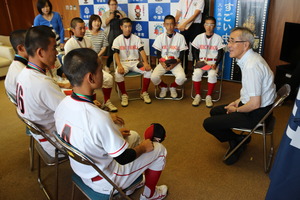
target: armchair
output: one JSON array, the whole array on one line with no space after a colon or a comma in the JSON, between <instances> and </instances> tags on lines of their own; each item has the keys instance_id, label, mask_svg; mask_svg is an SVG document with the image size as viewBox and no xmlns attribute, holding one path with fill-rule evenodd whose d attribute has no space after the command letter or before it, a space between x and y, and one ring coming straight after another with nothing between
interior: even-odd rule
<instances>
[{"instance_id":1,"label":"armchair","mask_svg":"<svg viewBox=\"0 0 300 200\"><path fill-rule=\"evenodd\" d=\"M14 58L15 53L9 41L9 36L6 36L0 35L0 77L4 77L7 73L9 67Z\"/></svg>"}]
</instances>

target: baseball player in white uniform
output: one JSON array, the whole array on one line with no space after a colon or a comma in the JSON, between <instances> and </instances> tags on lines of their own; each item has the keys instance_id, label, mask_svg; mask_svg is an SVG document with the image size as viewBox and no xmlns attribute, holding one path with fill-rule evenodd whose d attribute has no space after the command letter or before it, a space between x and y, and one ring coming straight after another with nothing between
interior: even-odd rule
<instances>
[{"instance_id":1,"label":"baseball player in white uniform","mask_svg":"<svg viewBox=\"0 0 300 200\"><path fill-rule=\"evenodd\" d=\"M213 106L212 99L211 95L215 86L217 81L218 65L221 61L224 54L223 48L225 47L223 40L219 35L214 33L214 30L216 23L215 17L210 16L205 19L204 27L207 32L200 34L193 40L192 45L196 48L195 55L196 60L198 63L195 67L192 78L195 92L195 97L192 103L193 106L197 106L200 104L201 100L200 92L201 86L202 75L207 71L208 75L208 89L206 97L206 107L210 108Z\"/></svg>"},{"instance_id":2,"label":"baseball player in white uniform","mask_svg":"<svg viewBox=\"0 0 300 200\"><path fill-rule=\"evenodd\" d=\"M56 128L59 134L68 142L93 159L93 160L100 169L119 186L124 189L131 185L142 173L145 173L145 187L144 191L141 195L140 199L144 200L149 199L163 199L167 194L167 185L156 186L162 171L165 165L167 152L165 148L161 143L145 140L138 145L131 142L137 142L138 134L135 132L131 132L124 137L123 132L130 130L119 129L113 122L107 112L100 109L94 105L91 97L95 89L102 88L102 64L96 53L90 49L75 49L65 56L64 72L73 86L73 94L65 98L58 107L55 113ZM95 171L92 167L80 164L72 159L70 159L72 170L82 178L83 182L96 191L100 193L109 194L112 190L112 186ZM78 70L81 66L85 71Z\"/></svg>"},{"instance_id":3,"label":"baseball player in white uniform","mask_svg":"<svg viewBox=\"0 0 300 200\"><path fill-rule=\"evenodd\" d=\"M55 130L54 113L55 110L58 105L65 96L62 92L57 84L53 80L51 77L46 76L46 68L50 67L55 63L57 51L56 50L56 44L55 35L49 27L45 26L37 26L29 29L26 36L25 42L25 46L29 57L29 61L27 67L23 69L17 78L17 95L16 93L18 107L17 112L23 117L37 124L48 134ZM41 145L48 154L53 157L55 156L55 147L40 135L32 134L32 135ZM39 46L41 43L48 48L46 48Z\"/></svg>"},{"instance_id":4,"label":"baseball player in white uniform","mask_svg":"<svg viewBox=\"0 0 300 200\"><path fill-rule=\"evenodd\" d=\"M174 31L175 25L175 18L171 15L167 15L164 19L164 26L167 32L158 36L154 41L153 46L157 51L157 58L159 59L159 63L154 70L152 74L151 79L154 85L158 85L160 87L161 91L159 96L162 98L166 97L166 94L168 90L167 86L168 85L161 80L161 76L167 72L167 71L171 71L175 77L175 81L169 86L172 99L177 97L176 87L183 85L186 80L187 80L181 63L184 57L184 53L188 48L184 38L181 34ZM171 57L174 61L174 63L168 65L165 61L170 59Z\"/></svg>"},{"instance_id":5,"label":"baseball player in white uniform","mask_svg":"<svg viewBox=\"0 0 300 200\"><path fill-rule=\"evenodd\" d=\"M25 41L26 30L16 30L11 33L10 37L10 41L14 50L15 50L16 54L14 60L11 64L6 75L5 82L4 81L6 91L15 98L16 96L16 81L17 77L21 71L25 68L28 62L28 56L24 45Z\"/></svg>"},{"instance_id":6,"label":"baseball player in white uniform","mask_svg":"<svg viewBox=\"0 0 300 200\"><path fill-rule=\"evenodd\" d=\"M67 41L64 48L65 48L65 54L66 54L72 50L78 48L91 48L92 50L93 46L91 40L85 36L85 25L84 21L80 18L77 17L72 19L71 23L71 27L72 31L75 35ZM110 97L113 85L113 77L108 72L104 71L103 72L103 85L102 89L104 97L104 103L107 108L112 112L117 112L118 109L114 106L110 100Z\"/></svg>"},{"instance_id":7,"label":"baseball player in white uniform","mask_svg":"<svg viewBox=\"0 0 300 200\"><path fill-rule=\"evenodd\" d=\"M128 18L123 18L121 21L120 26L123 33L116 38L113 42L112 48L114 52L114 57L116 62L117 68L115 74L115 80L122 94L121 99L121 105L124 107L128 106L128 95L125 88L124 75L130 71L137 72L143 74L143 85L140 97L143 99L146 104L150 104L151 100L147 91L150 83L150 79L152 71L151 67L148 63L146 54L144 50L144 46L143 43L139 37L131 33L132 27L132 21ZM139 58L140 54L143 60L143 63L140 63Z\"/></svg>"}]
</instances>

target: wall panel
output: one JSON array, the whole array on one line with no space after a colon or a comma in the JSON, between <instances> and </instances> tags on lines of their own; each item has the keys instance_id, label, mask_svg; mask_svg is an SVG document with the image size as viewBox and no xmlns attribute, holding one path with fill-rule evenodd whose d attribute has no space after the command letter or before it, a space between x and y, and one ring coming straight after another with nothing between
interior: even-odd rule
<instances>
[{"instance_id":1,"label":"wall panel","mask_svg":"<svg viewBox=\"0 0 300 200\"><path fill-rule=\"evenodd\" d=\"M276 66L281 64L285 64L285 62L279 60L284 27L285 22L289 22L300 23L300 14L299 10L300 6L300 0L284 0L286 1L278 0L271 0L270 3L269 13L267 27L266 37L265 42L265 46L264 57L270 66L273 71L275 71Z\"/></svg>"}]
</instances>

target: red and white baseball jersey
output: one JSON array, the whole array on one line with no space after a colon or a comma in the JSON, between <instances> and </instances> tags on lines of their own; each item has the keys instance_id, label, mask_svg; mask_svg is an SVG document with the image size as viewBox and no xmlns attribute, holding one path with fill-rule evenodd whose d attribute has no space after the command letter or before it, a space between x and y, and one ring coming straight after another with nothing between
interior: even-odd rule
<instances>
[{"instance_id":1,"label":"red and white baseball jersey","mask_svg":"<svg viewBox=\"0 0 300 200\"><path fill-rule=\"evenodd\" d=\"M16 89L17 81L17 77L26 66L27 62L28 61L24 58L18 55L17 54L14 60L11 64L6 75L5 82L4 81L5 87L5 88L8 92L14 96L16 96ZM17 58L18 60L15 59Z\"/></svg>"},{"instance_id":2,"label":"red and white baseball jersey","mask_svg":"<svg viewBox=\"0 0 300 200\"><path fill-rule=\"evenodd\" d=\"M18 109L18 113L23 117L41 126L41 127L45 132L49 133L55 130L54 116L54 112L58 105L65 96L59 87L52 78L47 76L43 73L34 69L26 67L22 71L19 75L17 79L17 93Z\"/></svg>"},{"instance_id":3,"label":"red and white baseball jersey","mask_svg":"<svg viewBox=\"0 0 300 200\"><path fill-rule=\"evenodd\" d=\"M85 35L82 41L77 40L73 37L69 39L65 45L65 54L66 54L72 50L74 49L83 48L89 48L93 49L93 46L91 40L87 37ZM113 77L108 73L103 70L103 88L112 88L113 84Z\"/></svg>"},{"instance_id":4,"label":"red and white baseball jersey","mask_svg":"<svg viewBox=\"0 0 300 200\"><path fill-rule=\"evenodd\" d=\"M47 133L52 133L55 129L54 112L58 105L62 100L65 96L59 87L54 81L51 77L46 76L45 72L40 68L32 63L28 63L27 67L23 69L17 78L17 98L18 108L17 110L20 115L21 116L33 122L38 125ZM41 136L32 133L32 136L41 144L43 148L50 156L55 157L55 147ZM28 66L33 66L33 68L29 68Z\"/></svg>"},{"instance_id":5,"label":"red and white baseball jersey","mask_svg":"<svg viewBox=\"0 0 300 200\"><path fill-rule=\"evenodd\" d=\"M213 64L217 61L216 60L218 54L218 51L226 46L223 42L223 39L218 34L214 33L212 37L208 38L207 38L205 33L203 33L196 36L197 37L193 40L192 44L195 48L200 50L199 59L202 61L207 60L207 63L209 64Z\"/></svg>"},{"instance_id":6,"label":"red and white baseball jersey","mask_svg":"<svg viewBox=\"0 0 300 200\"><path fill-rule=\"evenodd\" d=\"M155 40L153 44L153 48L157 49L157 50L161 51L161 56L164 58L171 56L173 56L177 59L178 57L179 59L180 51L187 50L188 48L184 37L182 34L175 32L171 38L168 37L166 33L164 33L158 36Z\"/></svg>"},{"instance_id":7,"label":"red and white baseball jersey","mask_svg":"<svg viewBox=\"0 0 300 200\"><path fill-rule=\"evenodd\" d=\"M112 49L117 49L121 52L119 52L120 60L121 62L137 60L139 59L139 53L138 49L144 46L144 45L141 39L137 36L133 34L127 39L125 38L123 34L120 34L113 42Z\"/></svg>"},{"instance_id":8,"label":"red and white baseball jersey","mask_svg":"<svg viewBox=\"0 0 300 200\"><path fill-rule=\"evenodd\" d=\"M80 41L76 39L73 37L69 39L66 43L64 47L65 51L65 55L66 54L72 50L74 49L81 48L93 48L92 42L91 41L88 37L84 36L82 41Z\"/></svg>"},{"instance_id":9,"label":"red and white baseball jersey","mask_svg":"<svg viewBox=\"0 0 300 200\"><path fill-rule=\"evenodd\" d=\"M102 110L96 106L84 96L79 94L75 95L73 94L65 98L59 105L54 116L57 130L60 135L68 142L90 157L103 172L118 185L123 188L127 188L148 168L152 170L159 171L164 169L167 152L164 146L160 143L155 142L153 151L143 154L131 162L121 166L114 158L120 156L127 148L131 148L133 144L132 142L139 141L139 135L135 132L130 131L130 135L127 139L132 136L134 136L131 141L125 141L118 128L112 120L108 112ZM84 183L90 187L95 191L106 194L110 194L112 187L106 180L98 176L98 172L90 166L81 164L72 159L70 159L71 166L75 173L81 177ZM98 180L93 180L96 176Z\"/></svg>"},{"instance_id":10,"label":"red and white baseball jersey","mask_svg":"<svg viewBox=\"0 0 300 200\"><path fill-rule=\"evenodd\" d=\"M118 128L112 120L109 113L100 109L92 103L76 98L73 96L67 96L59 105L54 115L57 131L64 139L84 153L88 155L94 160L98 167L104 171L107 175L111 174L117 162L113 158L122 154L128 148L128 143L123 138ZM71 159L70 160L72 168L80 177L90 179L98 175L98 173L89 166L83 165Z\"/></svg>"}]
</instances>

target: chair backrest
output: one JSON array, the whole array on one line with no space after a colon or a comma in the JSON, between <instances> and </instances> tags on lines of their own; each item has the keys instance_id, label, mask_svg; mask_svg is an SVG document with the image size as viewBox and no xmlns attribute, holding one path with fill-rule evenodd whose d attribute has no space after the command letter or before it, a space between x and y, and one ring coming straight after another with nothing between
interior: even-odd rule
<instances>
[{"instance_id":1,"label":"chair backrest","mask_svg":"<svg viewBox=\"0 0 300 200\"><path fill-rule=\"evenodd\" d=\"M282 86L277 92L277 100L273 103L272 107L264 117L262 118L258 124L260 124L264 122L272 113L275 108L281 105L284 101L289 95L291 90L290 85L286 84Z\"/></svg>"},{"instance_id":2,"label":"chair backrest","mask_svg":"<svg viewBox=\"0 0 300 200\"><path fill-rule=\"evenodd\" d=\"M16 106L17 106L17 103L15 97L10 93L6 90L6 94L9 100Z\"/></svg>"},{"instance_id":3,"label":"chair backrest","mask_svg":"<svg viewBox=\"0 0 300 200\"><path fill-rule=\"evenodd\" d=\"M55 138L65 149L69 156L79 163L92 166L99 174L100 176L104 178L118 191L120 195L126 199L130 200L130 198L123 192L121 188L120 188L107 176L105 174L94 162L90 157L85 154L69 143L64 140L55 130L53 133L53 134Z\"/></svg>"},{"instance_id":4,"label":"chair backrest","mask_svg":"<svg viewBox=\"0 0 300 200\"><path fill-rule=\"evenodd\" d=\"M22 121L24 122L30 131L31 132L38 135L41 135L48 141L56 148L60 151L63 152L65 152L63 148L59 145L61 143L59 143L55 140L53 140L53 136L51 139L50 136L41 129L38 125L27 119L21 116L20 115L17 111L16 112L18 116L21 120Z\"/></svg>"}]
</instances>

